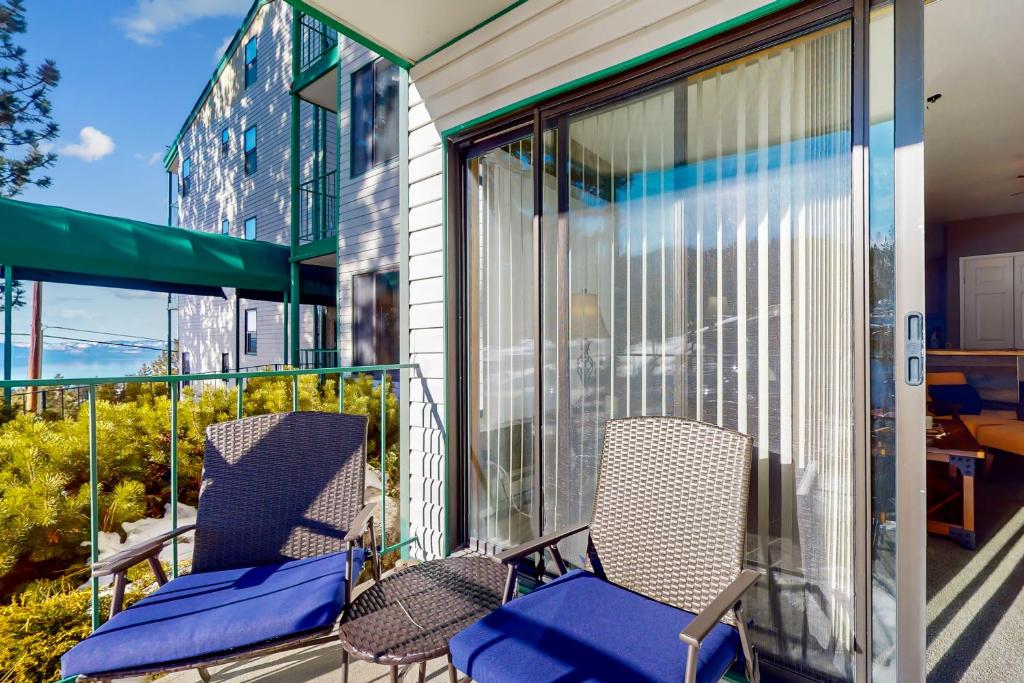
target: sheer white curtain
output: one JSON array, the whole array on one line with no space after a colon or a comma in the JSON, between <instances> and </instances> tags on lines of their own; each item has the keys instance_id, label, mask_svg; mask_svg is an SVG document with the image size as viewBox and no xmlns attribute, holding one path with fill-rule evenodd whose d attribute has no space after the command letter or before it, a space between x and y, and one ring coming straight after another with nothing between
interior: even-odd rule
<instances>
[{"instance_id":1,"label":"sheer white curtain","mask_svg":"<svg viewBox=\"0 0 1024 683\"><path fill-rule=\"evenodd\" d=\"M556 223L545 217L544 327L544 456L545 527L554 529L589 517L604 421L612 417L647 414L677 414L720 424L752 435L756 443L750 525L749 562L772 569L772 580L761 583L754 608L759 644L763 653L842 677L852 676L853 452L851 135L851 47L849 26L844 24L814 33L568 121L566 237L560 246ZM567 325L559 329L557 311L568 312ZM555 183L545 179L545 193L555 194ZM545 213L558 205L545 196Z\"/></svg>"}]
</instances>

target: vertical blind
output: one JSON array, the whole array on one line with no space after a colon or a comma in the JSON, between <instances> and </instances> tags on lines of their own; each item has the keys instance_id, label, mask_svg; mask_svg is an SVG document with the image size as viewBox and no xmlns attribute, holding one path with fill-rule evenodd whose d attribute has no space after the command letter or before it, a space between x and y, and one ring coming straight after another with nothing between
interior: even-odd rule
<instances>
[{"instance_id":1,"label":"vertical blind","mask_svg":"<svg viewBox=\"0 0 1024 683\"><path fill-rule=\"evenodd\" d=\"M851 39L849 24L840 24L632 96L608 106L561 118L544 134L542 273L532 272L532 172L528 139L504 145L466 164L471 262L470 349L477 353L471 451L471 536L496 545L524 540L530 532L527 498L532 487L532 281L542 278L541 400L543 523L545 532L589 519L606 420L635 415L677 415L711 422L751 435L755 440L747 561L768 571L751 604L758 647L765 658L843 679L853 676L853 357ZM582 541L565 545L567 556L583 562ZM640 546L636 557L668 550Z\"/></svg>"}]
</instances>

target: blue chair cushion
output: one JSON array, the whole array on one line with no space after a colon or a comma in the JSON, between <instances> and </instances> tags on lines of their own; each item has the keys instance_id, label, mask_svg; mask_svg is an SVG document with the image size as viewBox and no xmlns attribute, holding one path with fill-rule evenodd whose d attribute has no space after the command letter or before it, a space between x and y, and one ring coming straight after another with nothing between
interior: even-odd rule
<instances>
[{"instance_id":1,"label":"blue chair cushion","mask_svg":"<svg viewBox=\"0 0 1024 683\"><path fill-rule=\"evenodd\" d=\"M587 683L596 682L679 683L684 677L688 649L677 635L695 616L690 613L658 602L615 585L582 570L575 570L555 581L510 602L457 634L449 643L454 665L478 683ZM697 682L706 683L719 680L740 653L738 633L734 628L718 623L699 649Z\"/></svg>"},{"instance_id":2,"label":"blue chair cushion","mask_svg":"<svg viewBox=\"0 0 1024 683\"><path fill-rule=\"evenodd\" d=\"M979 415L983 407L982 401L976 389L968 384L951 384L947 385L929 385L928 390L931 399L959 406L959 414L970 415Z\"/></svg>"},{"instance_id":3,"label":"blue chair cushion","mask_svg":"<svg viewBox=\"0 0 1024 683\"><path fill-rule=\"evenodd\" d=\"M221 570L180 576L126 610L116 615L62 657L62 676L136 670L155 670L165 666L254 646L265 642L333 626L344 605L346 552L255 567ZM365 555L360 548L352 559L357 576Z\"/></svg>"}]
</instances>

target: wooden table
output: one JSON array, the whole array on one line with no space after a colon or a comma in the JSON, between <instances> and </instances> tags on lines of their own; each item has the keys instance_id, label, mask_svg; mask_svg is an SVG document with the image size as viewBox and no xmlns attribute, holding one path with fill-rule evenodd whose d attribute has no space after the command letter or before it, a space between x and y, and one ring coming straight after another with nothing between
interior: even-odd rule
<instances>
[{"instance_id":1,"label":"wooden table","mask_svg":"<svg viewBox=\"0 0 1024 683\"><path fill-rule=\"evenodd\" d=\"M929 433L927 439L927 461L947 463L961 475L961 490L953 492L933 504L929 501L927 528L929 532L948 536L965 548L973 550L976 546L975 513L975 478L978 468L985 461L986 453L959 418L933 419L935 434ZM958 500L962 500L962 524L956 524L932 519L936 514Z\"/></svg>"}]
</instances>

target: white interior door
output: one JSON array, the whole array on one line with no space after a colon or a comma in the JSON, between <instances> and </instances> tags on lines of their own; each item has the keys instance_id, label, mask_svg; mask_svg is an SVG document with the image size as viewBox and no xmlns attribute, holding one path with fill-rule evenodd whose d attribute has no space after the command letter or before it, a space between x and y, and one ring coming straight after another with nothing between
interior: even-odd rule
<instances>
[{"instance_id":1,"label":"white interior door","mask_svg":"<svg viewBox=\"0 0 1024 683\"><path fill-rule=\"evenodd\" d=\"M969 349L999 349L1012 348L1016 345L1014 306L1015 263L1020 257L1008 254L961 259L962 286L961 291L961 338L963 347Z\"/></svg>"},{"instance_id":2,"label":"white interior door","mask_svg":"<svg viewBox=\"0 0 1024 683\"><path fill-rule=\"evenodd\" d=\"M1024 348L1024 254L1016 254L1014 257L1014 310L1015 348Z\"/></svg>"}]
</instances>

